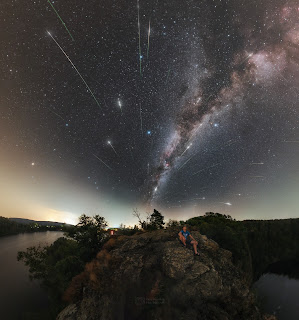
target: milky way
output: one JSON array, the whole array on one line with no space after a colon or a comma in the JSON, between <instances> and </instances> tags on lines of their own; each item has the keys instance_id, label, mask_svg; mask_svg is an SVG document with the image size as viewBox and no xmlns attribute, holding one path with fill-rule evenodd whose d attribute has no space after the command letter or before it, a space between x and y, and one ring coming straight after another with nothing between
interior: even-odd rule
<instances>
[{"instance_id":1,"label":"milky way","mask_svg":"<svg viewBox=\"0 0 299 320\"><path fill-rule=\"evenodd\" d=\"M297 23L299 16L299 7L294 3L287 6L277 7L273 10L260 12L259 21L255 21L265 26L259 34L252 32L250 24L245 19L241 25L242 14L235 19L234 27L240 30L234 30L239 38L242 45L232 49L229 53L223 51L224 61L223 57L211 63L207 62L208 75L202 78L194 96L185 103L175 117L175 127L170 140L161 156L159 166L155 169L148 193L150 200L154 196L163 180L169 173L185 152L191 146L192 140L198 137L197 131L203 124L204 119L217 112L228 107L233 108L242 100L248 87L258 84L263 85L268 84L273 79L281 77L288 82L292 79L286 80L288 68L297 67L296 62L299 51L299 23ZM221 41L223 40L217 33L212 35L221 52L223 50ZM218 36L220 41L216 41Z\"/></svg>"}]
</instances>

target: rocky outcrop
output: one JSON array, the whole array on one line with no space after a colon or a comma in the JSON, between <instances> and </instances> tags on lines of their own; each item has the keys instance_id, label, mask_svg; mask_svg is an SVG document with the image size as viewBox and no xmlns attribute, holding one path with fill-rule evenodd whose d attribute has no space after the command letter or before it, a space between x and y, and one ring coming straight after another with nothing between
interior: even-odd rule
<instances>
[{"instance_id":1,"label":"rocky outcrop","mask_svg":"<svg viewBox=\"0 0 299 320\"><path fill-rule=\"evenodd\" d=\"M200 256L194 256L192 249L183 247L177 239L177 231L168 229L144 233L128 237L122 237L111 239L98 254L96 259L87 265L83 274L74 279L66 295L74 301L58 315L57 320L99 320L170 319L231 320L257 320L266 319L261 314L255 303L255 297L250 291L242 273L233 265L230 252L219 247L217 243L196 232L192 232L193 236L198 239Z\"/></svg>"}]
</instances>

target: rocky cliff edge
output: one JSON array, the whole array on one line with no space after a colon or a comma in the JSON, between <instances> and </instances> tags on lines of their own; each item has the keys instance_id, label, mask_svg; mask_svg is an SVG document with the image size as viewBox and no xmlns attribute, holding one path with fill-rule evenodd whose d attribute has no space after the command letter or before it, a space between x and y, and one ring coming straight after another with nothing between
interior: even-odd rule
<instances>
[{"instance_id":1,"label":"rocky cliff edge","mask_svg":"<svg viewBox=\"0 0 299 320\"><path fill-rule=\"evenodd\" d=\"M99 320L172 319L228 320L232 319L241 320L269 320L274 318L262 315L256 305L255 298L245 280L244 274L233 265L231 252L220 248L217 243L196 231L191 234L197 239L200 256L194 256L193 249L182 247L177 238L178 230L167 229L128 236L122 236L110 239L92 262L86 265L85 271L73 279L72 283L64 297L72 302L58 315L57 320Z\"/></svg>"}]
</instances>

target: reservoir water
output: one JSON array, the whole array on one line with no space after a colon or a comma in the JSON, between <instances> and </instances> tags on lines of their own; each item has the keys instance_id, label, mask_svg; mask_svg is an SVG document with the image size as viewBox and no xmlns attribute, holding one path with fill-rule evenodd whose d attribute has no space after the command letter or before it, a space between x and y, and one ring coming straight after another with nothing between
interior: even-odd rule
<instances>
[{"instance_id":1,"label":"reservoir water","mask_svg":"<svg viewBox=\"0 0 299 320\"><path fill-rule=\"evenodd\" d=\"M280 275L269 273L266 274L262 275L259 279L253 286L257 293L259 299L261 303L261 307L264 312L270 314L275 315L278 320L299 320L299 280L292 279L287 276Z\"/></svg>"},{"instance_id":2,"label":"reservoir water","mask_svg":"<svg viewBox=\"0 0 299 320\"><path fill-rule=\"evenodd\" d=\"M8 236L0 238L0 320L19 320L30 319L30 314L38 312L47 308L49 304L48 298L45 292L41 289L36 281L30 281L28 275L28 267L25 266L23 262L17 262L17 251L25 251L28 247L33 246L49 244L53 243L58 238L63 236L63 232L49 231L45 232L26 233Z\"/></svg>"}]
</instances>

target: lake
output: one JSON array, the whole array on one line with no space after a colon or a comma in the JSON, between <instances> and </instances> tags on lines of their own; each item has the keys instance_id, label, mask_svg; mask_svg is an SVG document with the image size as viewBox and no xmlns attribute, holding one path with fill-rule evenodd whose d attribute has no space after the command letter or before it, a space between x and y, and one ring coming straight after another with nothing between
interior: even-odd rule
<instances>
[{"instance_id":1,"label":"lake","mask_svg":"<svg viewBox=\"0 0 299 320\"><path fill-rule=\"evenodd\" d=\"M282 275L268 273L261 276L257 282L252 287L257 291L258 297L262 303L262 309L265 313L277 315L276 316L278 320L299 320L299 281Z\"/></svg>"},{"instance_id":2,"label":"lake","mask_svg":"<svg viewBox=\"0 0 299 320\"><path fill-rule=\"evenodd\" d=\"M27 233L2 237L0 239L0 316L1 320L21 320L29 318L29 313L44 310L48 307L49 303L46 293L41 289L36 281L30 282L28 275L28 267L25 266L23 262L17 262L17 252L26 250L26 248L40 244L51 244L58 238L63 236L63 232L55 231L43 232Z\"/></svg>"}]
</instances>

